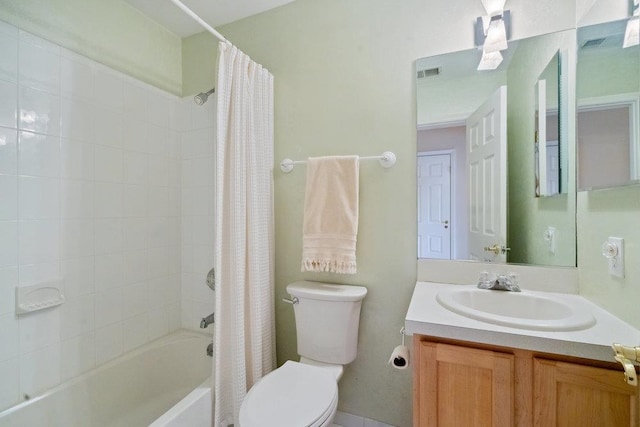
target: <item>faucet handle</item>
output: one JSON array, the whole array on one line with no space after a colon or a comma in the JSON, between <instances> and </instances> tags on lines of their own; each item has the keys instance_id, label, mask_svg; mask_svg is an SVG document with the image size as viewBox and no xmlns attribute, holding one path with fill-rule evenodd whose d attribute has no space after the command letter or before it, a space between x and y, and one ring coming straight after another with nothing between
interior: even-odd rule
<instances>
[{"instance_id":1,"label":"faucet handle","mask_svg":"<svg viewBox=\"0 0 640 427\"><path fill-rule=\"evenodd\" d=\"M506 276L506 280L505 283L507 286L508 290L516 292L520 292L521 290L518 284L517 276L515 273L511 272Z\"/></svg>"},{"instance_id":2,"label":"faucet handle","mask_svg":"<svg viewBox=\"0 0 640 427\"><path fill-rule=\"evenodd\" d=\"M493 284L495 280L491 280L490 277L490 273L487 271L481 271L479 275L479 279L478 282L477 287L481 289L490 289Z\"/></svg>"},{"instance_id":3,"label":"faucet handle","mask_svg":"<svg viewBox=\"0 0 640 427\"><path fill-rule=\"evenodd\" d=\"M200 326L201 329L207 328L209 324L211 324L215 322L215 312L201 319Z\"/></svg>"}]
</instances>

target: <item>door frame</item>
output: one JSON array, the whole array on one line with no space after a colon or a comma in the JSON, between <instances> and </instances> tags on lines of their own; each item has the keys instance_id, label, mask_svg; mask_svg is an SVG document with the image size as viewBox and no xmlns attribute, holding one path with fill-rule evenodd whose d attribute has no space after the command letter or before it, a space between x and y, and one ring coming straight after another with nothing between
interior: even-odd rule
<instances>
[{"instance_id":1,"label":"door frame","mask_svg":"<svg viewBox=\"0 0 640 427\"><path fill-rule=\"evenodd\" d=\"M634 92L596 97L584 98L578 101L576 111L576 115L581 112L590 111L597 111L616 108L625 107L629 108L629 115L630 155L630 170L633 176L630 177L631 180L640 179L640 131L639 127L640 119L640 93Z\"/></svg>"},{"instance_id":2,"label":"door frame","mask_svg":"<svg viewBox=\"0 0 640 427\"><path fill-rule=\"evenodd\" d=\"M447 149L443 150L417 151L417 157L421 157L443 155L450 155L450 161L450 218L449 222L450 234L450 244L451 251L450 260L457 260L457 252L458 248L456 235L455 233L457 229L457 220L455 223L456 227L455 228L453 219L457 218L456 203L454 203L456 195L456 170L457 166L455 153L455 149Z\"/></svg>"}]
</instances>

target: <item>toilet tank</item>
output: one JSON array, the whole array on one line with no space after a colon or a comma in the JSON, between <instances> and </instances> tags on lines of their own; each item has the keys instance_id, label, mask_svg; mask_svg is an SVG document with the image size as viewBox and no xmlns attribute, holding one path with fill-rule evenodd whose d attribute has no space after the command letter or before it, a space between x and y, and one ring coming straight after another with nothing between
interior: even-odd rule
<instances>
[{"instance_id":1,"label":"toilet tank","mask_svg":"<svg viewBox=\"0 0 640 427\"><path fill-rule=\"evenodd\" d=\"M341 285L307 281L301 281L287 285L287 292L298 300L294 305L294 311L296 323L298 355L324 363L339 364L347 364L356 359L360 311L362 302L368 290L363 286Z\"/></svg>"}]
</instances>

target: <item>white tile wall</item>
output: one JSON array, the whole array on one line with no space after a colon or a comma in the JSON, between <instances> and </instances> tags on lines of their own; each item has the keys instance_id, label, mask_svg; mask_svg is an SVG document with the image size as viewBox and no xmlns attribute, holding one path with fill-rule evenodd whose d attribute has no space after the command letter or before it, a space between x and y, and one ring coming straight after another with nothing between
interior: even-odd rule
<instances>
[{"instance_id":1,"label":"white tile wall","mask_svg":"<svg viewBox=\"0 0 640 427\"><path fill-rule=\"evenodd\" d=\"M170 111L170 121L184 131L182 135L181 154L182 162L181 166L182 248L182 324L184 328L198 329L200 319L214 311L215 295L206 285L206 275L214 265L214 218L213 206L215 163L214 151L215 129L215 97L211 97L205 105L199 106L194 103L192 98L184 99L182 104ZM177 150L179 144L174 141L170 150Z\"/></svg>"},{"instance_id":2,"label":"white tile wall","mask_svg":"<svg viewBox=\"0 0 640 427\"><path fill-rule=\"evenodd\" d=\"M0 127L0 174L17 174L17 131L14 129L4 128ZM1 108L2 103L0 103L0 110Z\"/></svg>"},{"instance_id":3,"label":"white tile wall","mask_svg":"<svg viewBox=\"0 0 640 427\"><path fill-rule=\"evenodd\" d=\"M0 105L0 126L15 128L17 117L17 84L10 82L0 81L0 97L3 101Z\"/></svg>"},{"instance_id":4,"label":"white tile wall","mask_svg":"<svg viewBox=\"0 0 640 427\"><path fill-rule=\"evenodd\" d=\"M182 326L182 221L181 195L182 135L190 130L210 128L207 112L198 111L197 127L192 127L191 104L35 36L0 21L0 199L0 410L19 402L25 394L34 395ZM53 278L64 277L66 302L61 306L17 317L14 312L15 287ZM204 239L198 244L208 252L212 242ZM209 182L198 182L201 189L213 184ZM197 140L201 146L211 141ZM191 280L183 286L195 287ZM199 172L201 181L207 175ZM211 303L210 294L203 297ZM187 273L197 275L192 268Z\"/></svg>"}]
</instances>

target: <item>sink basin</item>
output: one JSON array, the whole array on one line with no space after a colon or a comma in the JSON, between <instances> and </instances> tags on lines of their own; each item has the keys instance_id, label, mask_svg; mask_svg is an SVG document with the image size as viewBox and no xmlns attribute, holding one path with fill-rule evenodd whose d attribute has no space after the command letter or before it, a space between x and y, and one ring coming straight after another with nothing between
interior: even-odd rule
<instances>
[{"instance_id":1,"label":"sink basin","mask_svg":"<svg viewBox=\"0 0 640 427\"><path fill-rule=\"evenodd\" d=\"M439 291L436 297L439 304L451 311L470 318L494 324L523 329L550 331L572 331L586 329L594 325L596 320L587 307L583 307L578 296L552 294L553 297L540 293L530 291L514 292L487 290L465 287L465 289L452 289Z\"/></svg>"}]
</instances>

